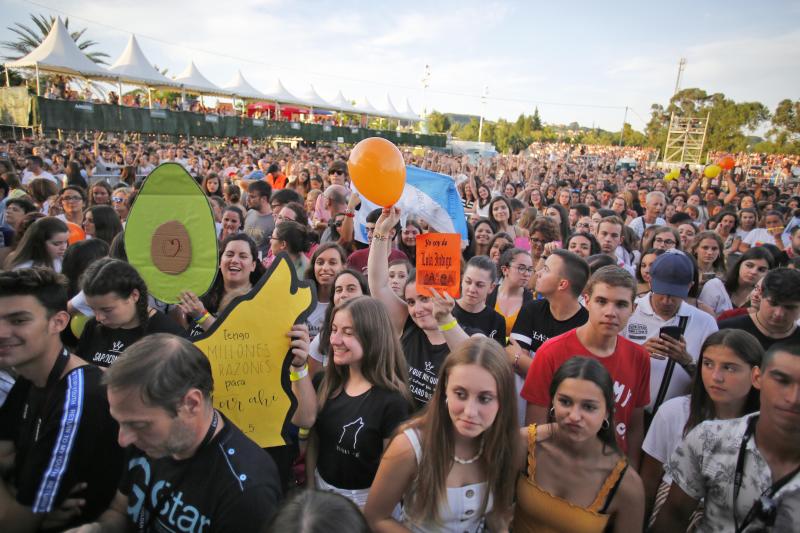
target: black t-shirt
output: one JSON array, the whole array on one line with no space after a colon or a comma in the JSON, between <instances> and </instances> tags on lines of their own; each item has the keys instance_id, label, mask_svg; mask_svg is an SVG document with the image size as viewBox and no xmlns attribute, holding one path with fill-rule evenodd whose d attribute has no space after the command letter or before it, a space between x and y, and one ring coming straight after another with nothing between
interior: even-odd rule
<instances>
[{"instance_id":1,"label":"black t-shirt","mask_svg":"<svg viewBox=\"0 0 800 533\"><path fill-rule=\"evenodd\" d=\"M343 391L325 403L317 418L315 429L319 438L317 468L324 481L338 488L354 490L370 488L382 457L384 439L390 438L396 427L408 418L410 406L401 393L373 386L370 390L356 397L349 396Z\"/></svg>"},{"instance_id":2,"label":"black t-shirt","mask_svg":"<svg viewBox=\"0 0 800 533\"><path fill-rule=\"evenodd\" d=\"M448 344L433 345L423 330L416 325L409 316L406 322L401 339L401 344L404 352L409 373L409 388L416 408L421 408L431 399L438 380L439 369L450 351Z\"/></svg>"},{"instance_id":3,"label":"black t-shirt","mask_svg":"<svg viewBox=\"0 0 800 533\"><path fill-rule=\"evenodd\" d=\"M535 353L539 346L550 338L560 335L585 324L588 320L588 312L583 306L571 317L563 321L556 320L551 313L548 300L537 300L525 304L521 309L510 336L523 348Z\"/></svg>"},{"instance_id":4,"label":"black t-shirt","mask_svg":"<svg viewBox=\"0 0 800 533\"><path fill-rule=\"evenodd\" d=\"M771 338L763 334L756 326L749 314L744 314L739 316L723 320L718 323L719 329L740 329L752 334L759 342L766 352L773 344L784 342L796 343L800 342L800 328L796 328L794 332L787 337L779 339Z\"/></svg>"},{"instance_id":5,"label":"black t-shirt","mask_svg":"<svg viewBox=\"0 0 800 533\"><path fill-rule=\"evenodd\" d=\"M107 368L111 366L126 348L146 335L154 333L169 333L181 336L185 336L185 331L170 318L160 311L155 311L148 319L146 327L139 326L131 329L118 328L114 329L108 328L98 323L94 317L87 322L81 335L76 352L83 359L98 366Z\"/></svg>"},{"instance_id":6,"label":"black t-shirt","mask_svg":"<svg viewBox=\"0 0 800 533\"><path fill-rule=\"evenodd\" d=\"M38 388L22 376L17 379L0 411L0 440L13 441L16 451L12 475L17 501L37 514L46 513L58 508L76 484L86 481L88 489L76 495L86 500L81 516L67 524L66 528L97 519L107 508L115 492L123 465L123 453L117 444L118 426L110 415L105 387L101 383L103 371L92 365L84 365L70 371L51 387Z\"/></svg>"},{"instance_id":7,"label":"black t-shirt","mask_svg":"<svg viewBox=\"0 0 800 533\"><path fill-rule=\"evenodd\" d=\"M466 311L456 303L452 312L453 316L457 319L462 328L467 329L476 330L482 333L488 337L494 339L503 346L505 346L506 336L506 323L504 317L492 308L487 305L482 311L475 313Z\"/></svg>"},{"instance_id":8,"label":"black t-shirt","mask_svg":"<svg viewBox=\"0 0 800 533\"><path fill-rule=\"evenodd\" d=\"M120 492L128 498L128 520L134 531L163 532L169 531L214 532L258 532L270 520L276 509L281 492L279 477L274 463L270 456L220 413L224 423L223 428L191 458L178 461L169 456L153 460L135 446L128 449L126 465L119 487ZM150 515L157 506L159 514L151 519ZM150 527L140 529L140 523Z\"/></svg>"}]
</instances>

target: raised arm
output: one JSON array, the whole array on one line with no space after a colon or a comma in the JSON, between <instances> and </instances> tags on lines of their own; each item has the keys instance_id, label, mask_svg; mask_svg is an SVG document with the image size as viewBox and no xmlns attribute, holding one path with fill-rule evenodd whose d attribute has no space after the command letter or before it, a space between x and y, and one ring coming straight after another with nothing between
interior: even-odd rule
<instances>
[{"instance_id":1,"label":"raised arm","mask_svg":"<svg viewBox=\"0 0 800 533\"><path fill-rule=\"evenodd\" d=\"M404 325L408 317L408 309L404 301L395 294L389 285L388 262L389 249L390 245L389 235L400 219L400 211L398 207L385 208L376 223L375 230L369 251L368 264L368 280L371 296L382 302L386 308L395 330L398 336L402 333Z\"/></svg>"}]
</instances>

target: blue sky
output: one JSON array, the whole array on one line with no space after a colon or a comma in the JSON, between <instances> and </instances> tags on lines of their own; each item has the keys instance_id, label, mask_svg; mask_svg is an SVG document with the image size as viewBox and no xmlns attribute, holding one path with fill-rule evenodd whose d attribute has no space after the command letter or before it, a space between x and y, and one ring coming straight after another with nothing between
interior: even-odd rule
<instances>
[{"instance_id":1,"label":"blue sky","mask_svg":"<svg viewBox=\"0 0 800 533\"><path fill-rule=\"evenodd\" d=\"M480 93L488 86L485 114L490 119L515 118L522 112L531 113L537 104L544 122L591 124L618 131L623 119L623 106L630 106L628 121L637 129L643 129L652 102L666 103L673 92L679 57L688 58L681 87L700 87L710 92L722 92L738 101L759 100L772 110L782 98L800 98L800 1L759 1L589 2L417 1L393 2L250 0L221 2L216 0L111 2L107 0L0 0L3 16L0 41L14 37L5 26L27 19L29 12L71 16L74 27L88 27L87 35L114 59L122 52L130 33L135 33L149 60L177 75L192 60L212 82L222 85L231 80L238 68L255 87L265 89L278 77L291 92L303 92L311 83L324 98L332 99L340 89L347 98L359 100L366 96L375 107L383 107L388 92L396 107L403 107L406 97L419 114L424 107L449 112L481 114ZM430 88L424 93L421 81L426 63L431 66Z\"/></svg>"}]
</instances>

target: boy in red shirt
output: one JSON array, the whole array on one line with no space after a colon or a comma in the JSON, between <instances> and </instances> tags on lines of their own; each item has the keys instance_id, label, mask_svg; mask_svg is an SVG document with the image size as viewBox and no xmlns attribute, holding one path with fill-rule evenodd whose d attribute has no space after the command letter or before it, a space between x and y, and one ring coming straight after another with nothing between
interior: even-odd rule
<instances>
[{"instance_id":1,"label":"boy in red shirt","mask_svg":"<svg viewBox=\"0 0 800 533\"><path fill-rule=\"evenodd\" d=\"M615 404L614 409L614 423L620 448L626 452L633 467L638 469L639 457L644 434L643 408L649 403L650 362L648 353L640 346L618 335L626 325L633 311L633 302L636 292L636 281L626 270L616 266L607 266L598 270L587 283L584 294L585 306L589 313L588 322L582 326L547 341L537 350L520 395L527 401L526 422L540 424L548 422L548 413L553 403L548 392L553 375L562 363L575 356L584 356L596 358L608 371L614 381Z\"/></svg>"}]
</instances>

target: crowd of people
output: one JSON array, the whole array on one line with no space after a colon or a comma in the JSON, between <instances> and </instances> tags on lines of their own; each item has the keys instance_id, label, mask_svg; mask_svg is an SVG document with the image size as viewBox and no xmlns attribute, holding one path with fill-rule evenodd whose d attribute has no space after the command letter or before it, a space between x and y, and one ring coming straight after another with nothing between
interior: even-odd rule
<instances>
[{"instance_id":1,"label":"crowd of people","mask_svg":"<svg viewBox=\"0 0 800 533\"><path fill-rule=\"evenodd\" d=\"M536 143L520 154L481 159L435 151L402 149L407 163L452 176L461 197L468 228L463 244L459 298L416 284L416 237L437 230L422 216L406 218L397 206L364 213L360 196L350 188L345 146L127 141L98 134L86 139L31 139L0 145L0 531L565 531L792 531L800 521L800 189L798 157L736 155L737 166L712 180L686 166L675 180L665 180L650 149ZM261 449L213 404L215 385L209 360L190 340L211 328L238 297L249 293L278 255L285 253L299 277L314 285L317 302L306 318L286 332L290 343L288 378L296 403L287 445ZM176 288L180 303L171 306L154 298L124 251L125 224L145 175L164 162L179 163L195 178L215 215L220 253L217 278L207 294ZM363 214L367 243L354 238Z\"/></svg>"}]
</instances>

